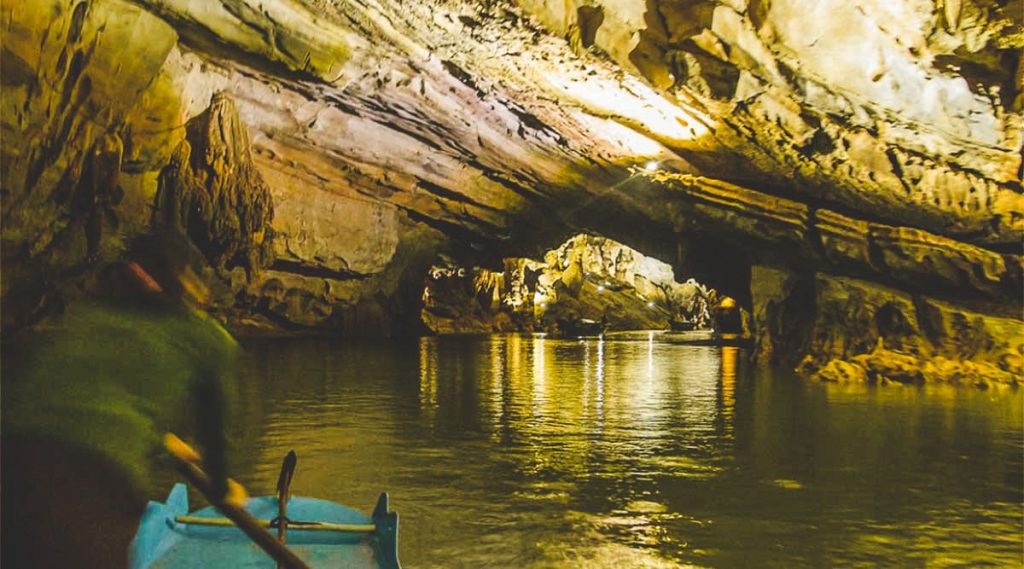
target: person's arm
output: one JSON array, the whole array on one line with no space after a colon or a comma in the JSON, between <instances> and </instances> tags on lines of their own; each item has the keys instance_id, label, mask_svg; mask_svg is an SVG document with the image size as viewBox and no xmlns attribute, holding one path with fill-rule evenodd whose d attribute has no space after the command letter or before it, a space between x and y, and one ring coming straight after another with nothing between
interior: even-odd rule
<instances>
[{"instance_id":1,"label":"person's arm","mask_svg":"<svg viewBox=\"0 0 1024 569\"><path fill-rule=\"evenodd\" d=\"M227 491L228 463L228 444L225 432L227 403L221 373L203 370L196 379L193 389L193 402L196 413L197 439L203 450L202 454L204 467L213 484L213 490L217 499L222 498Z\"/></svg>"}]
</instances>

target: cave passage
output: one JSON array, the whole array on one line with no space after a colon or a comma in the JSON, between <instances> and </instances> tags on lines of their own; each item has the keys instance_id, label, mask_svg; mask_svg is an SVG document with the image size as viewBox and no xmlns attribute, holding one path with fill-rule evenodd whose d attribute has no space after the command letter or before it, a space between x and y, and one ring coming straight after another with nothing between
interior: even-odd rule
<instances>
[{"instance_id":1,"label":"cave passage","mask_svg":"<svg viewBox=\"0 0 1024 569\"><path fill-rule=\"evenodd\" d=\"M560 337L575 337L648 330L697 333L677 336L678 341L743 343L749 339L749 313L740 308L735 300L690 278L682 282L677 281L671 266L611 239L580 233L546 253L541 260L522 258L505 258L500 271L449 264L432 266L425 280L421 319L430 332L446 334L509 332L550 334Z\"/></svg>"},{"instance_id":2,"label":"cave passage","mask_svg":"<svg viewBox=\"0 0 1024 569\"><path fill-rule=\"evenodd\" d=\"M0 563L6 567L175 567L173 543L200 544L206 566L274 565L230 527L186 529L169 510L188 506L178 490L159 507L173 484L205 468L212 501L228 513L243 500L231 476L276 510L260 527L289 516L273 485L282 456L298 452L292 495L331 501L357 529L344 550L277 523L299 556L346 551L375 569L400 569L390 553L398 517L375 498L386 491L401 519L399 556L409 567L1019 567L1024 556L1024 398L1024 0L0 0L0 492ZM166 440L187 466L168 466ZM185 540L223 529L225 540ZM270 550L279 538L257 532Z\"/></svg>"}]
</instances>

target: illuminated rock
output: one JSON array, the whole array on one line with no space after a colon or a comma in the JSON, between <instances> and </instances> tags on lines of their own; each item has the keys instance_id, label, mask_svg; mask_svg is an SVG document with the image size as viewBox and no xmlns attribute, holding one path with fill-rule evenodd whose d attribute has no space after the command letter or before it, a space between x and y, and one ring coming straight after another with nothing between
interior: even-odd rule
<instances>
[{"instance_id":1,"label":"illuminated rock","mask_svg":"<svg viewBox=\"0 0 1024 569\"><path fill-rule=\"evenodd\" d=\"M980 316L1019 322L1024 270L1019 248L1023 235L1021 15L1012 2L821 1L635 0L374 2L53 0L2 3L2 126L3 320L5 328L22 328L90 290L97 272L150 224L160 176L187 135L185 125L207 112L214 94L223 92L237 110L237 151L252 157L252 171L236 173L244 187L267 186L275 214L260 204L262 189L240 208L260 221L230 245L232 262L212 253L217 314L232 324L274 331L329 331L384 334L418 330L422 276L441 252L465 266L496 267L495 259L530 257L567 236L588 231L672 262L676 270L731 296L754 318L759 347L788 361L810 354L822 365L830 347L801 340L805 327L775 322L777 316L807 322L795 303L757 307L769 269L785 276L768 297L791 288L818 299L818 274L864 281ZM487 276L473 292L529 306L531 287L559 288L589 299L603 283L588 279L587 259L579 257L555 274L539 271L536 284ZM607 275L642 298L661 299L650 270L621 273ZM951 359L999 365L974 352ZM251 280L238 267L267 263ZM843 344L862 343L855 329ZM666 305L686 305L665 293Z\"/></svg>"},{"instance_id":2,"label":"illuminated rock","mask_svg":"<svg viewBox=\"0 0 1024 569\"><path fill-rule=\"evenodd\" d=\"M668 329L672 320L692 322L697 329L713 327L710 309L718 300L718 294L691 280L684 283L676 282L672 267L609 239L587 235L578 235L545 255L543 262L524 259L505 259L502 273L478 268L433 267L428 275L424 290L422 320L435 333L528 332L564 332L565 327L582 320L600 322L608 331L627 330Z\"/></svg>"}]
</instances>

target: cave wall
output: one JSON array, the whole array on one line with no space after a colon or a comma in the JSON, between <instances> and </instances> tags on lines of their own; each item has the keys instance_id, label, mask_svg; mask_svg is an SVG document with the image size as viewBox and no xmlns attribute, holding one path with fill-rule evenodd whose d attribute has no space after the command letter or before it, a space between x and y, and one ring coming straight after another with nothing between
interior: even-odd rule
<instances>
[{"instance_id":1,"label":"cave wall","mask_svg":"<svg viewBox=\"0 0 1024 569\"><path fill-rule=\"evenodd\" d=\"M536 255L577 231L609 236L646 254L675 259L675 269L736 298L754 314L760 357L812 371L879 351L910 354L911 347L870 326L836 352L823 329L840 329L856 295L833 295L835 281L909 296L915 306L937 302L969 321L994 322L992 347L955 350L916 315L903 315L931 347L915 347L914 358L984 363L1012 376L1017 370L1006 350L1021 352L1022 125L1020 3L979 1L819 2L811 10L792 0L606 0L398 3L221 0L209 2L126 0L2 0L2 77L0 207L3 222L0 291L4 330L20 330L96 289L95 272L120 256L133 236L152 227L162 185L177 172L202 190L234 188L236 225L206 232L227 249L207 255L216 314L240 329L278 333L325 331L384 334L417 328L422 278L441 252L469 266L518 255ZM204 146L199 167L183 170L182 143ZM209 129L211 115L236 133L227 137Z\"/></svg>"},{"instance_id":2,"label":"cave wall","mask_svg":"<svg viewBox=\"0 0 1024 569\"><path fill-rule=\"evenodd\" d=\"M645 175L674 196L681 250L698 244L704 251L725 252L726 268L711 272L708 284L742 301L753 313L755 356L763 362L795 368L807 375L830 380L940 381L1006 385L1018 383L1024 372L1019 363L1024 355L1024 323L1022 319L1022 257L1014 253L1001 253L914 228L892 226L844 215L832 210L701 177L664 173ZM733 292L740 285L748 288L746 297ZM899 360L899 370L884 368ZM872 365L886 369L885 373L873 371Z\"/></svg>"},{"instance_id":3,"label":"cave wall","mask_svg":"<svg viewBox=\"0 0 1024 569\"><path fill-rule=\"evenodd\" d=\"M617 162L629 153L620 140L603 140L555 103L542 102L543 120L499 89L476 84L456 63L416 49L377 15L357 11L325 18L301 3L285 2L280 9L252 12L242 3L153 3L112 0L58 0L42 3L3 2L4 33L4 323L10 330L34 322L90 288L95 268L118 257L131 236L149 227L162 173L187 132L219 92L232 101L252 148L225 150L247 154L267 184L276 209L271 224L274 259L253 282L237 277L223 264L211 287L239 300L238 307L225 307L225 316L247 326L290 329L333 329L348 321L347 309L387 314L392 299L415 272L417 282L438 250L484 256L507 254L540 241L541 232L561 233L572 222L535 216L548 202L580 204L585 194L629 175ZM95 199L79 188L88 151L101 150L101 136L118 179L102 185L116 187L120 199ZM96 216L84 202L103 202L104 215L126 222L100 231L98 252L86 253L83 225ZM358 330L388 333L391 323ZM126 65L122 54L139 53Z\"/></svg>"}]
</instances>

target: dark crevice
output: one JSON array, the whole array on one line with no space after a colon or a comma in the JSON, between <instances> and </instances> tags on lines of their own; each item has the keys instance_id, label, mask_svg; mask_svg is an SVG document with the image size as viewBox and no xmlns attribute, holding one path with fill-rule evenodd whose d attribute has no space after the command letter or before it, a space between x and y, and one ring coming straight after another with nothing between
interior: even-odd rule
<instances>
[{"instance_id":1,"label":"dark crevice","mask_svg":"<svg viewBox=\"0 0 1024 569\"><path fill-rule=\"evenodd\" d=\"M422 179L417 179L417 186L430 193L452 201L468 204L473 206L479 208L494 212L501 212L504 210L480 202L466 195Z\"/></svg>"},{"instance_id":2,"label":"dark crevice","mask_svg":"<svg viewBox=\"0 0 1024 569\"><path fill-rule=\"evenodd\" d=\"M83 1L75 5L72 13L71 22L69 26L66 43L71 44L76 43L81 36L86 15L89 5L89 1Z\"/></svg>"},{"instance_id":3,"label":"dark crevice","mask_svg":"<svg viewBox=\"0 0 1024 569\"><path fill-rule=\"evenodd\" d=\"M822 235L818 225L818 210L810 207L807 212L807 219L805 233L805 238L809 243L815 255L823 262L827 260L828 256Z\"/></svg>"},{"instance_id":4,"label":"dark crevice","mask_svg":"<svg viewBox=\"0 0 1024 569\"><path fill-rule=\"evenodd\" d=\"M266 74L276 80L288 81L293 90L300 90L313 83L324 84L325 80L308 71L291 69L287 64L271 60L258 54L251 53L233 45L220 41L210 32L204 28L197 26L195 22L178 18L174 14L163 11L154 12L176 29L182 43L196 52L205 60L226 59ZM244 67L237 67L239 71L245 73Z\"/></svg>"},{"instance_id":5,"label":"dark crevice","mask_svg":"<svg viewBox=\"0 0 1024 569\"><path fill-rule=\"evenodd\" d=\"M523 126L538 132L545 133L554 138L558 141L560 145L564 145L564 139L560 133L542 121L533 114L527 111L518 105L508 101L504 106L519 119Z\"/></svg>"},{"instance_id":6,"label":"dark crevice","mask_svg":"<svg viewBox=\"0 0 1024 569\"><path fill-rule=\"evenodd\" d=\"M293 321L273 310L264 303L261 303L254 308L255 313L262 315L284 330L291 332L301 332L305 331L312 332L318 331L316 327L307 326Z\"/></svg>"},{"instance_id":7,"label":"dark crevice","mask_svg":"<svg viewBox=\"0 0 1024 569\"><path fill-rule=\"evenodd\" d=\"M276 259L269 268L271 270L289 273L303 276L336 280L363 280L371 276L365 274L343 269L334 269L326 267L310 265L294 261L282 259Z\"/></svg>"},{"instance_id":8,"label":"dark crevice","mask_svg":"<svg viewBox=\"0 0 1024 569\"><path fill-rule=\"evenodd\" d=\"M484 97L486 93L478 86L471 75L453 62L443 59L442 64L449 74L468 87L474 90L479 97Z\"/></svg>"},{"instance_id":9,"label":"dark crevice","mask_svg":"<svg viewBox=\"0 0 1024 569\"><path fill-rule=\"evenodd\" d=\"M511 180L509 176L498 171L483 164L476 159L472 159L466 163L471 167L480 170L486 178L502 186L527 199L533 201L537 200L540 196L528 187Z\"/></svg>"},{"instance_id":10,"label":"dark crevice","mask_svg":"<svg viewBox=\"0 0 1024 569\"><path fill-rule=\"evenodd\" d=\"M899 181L904 191L907 195L911 195L913 190L905 179L904 176L904 172L896 153L893 148L887 148L885 153L890 163L893 172Z\"/></svg>"},{"instance_id":11,"label":"dark crevice","mask_svg":"<svg viewBox=\"0 0 1024 569\"><path fill-rule=\"evenodd\" d=\"M932 306L928 305L920 295L912 295L911 299L915 310L915 318L921 331L932 345L941 345L944 338L944 334L941 319L941 314Z\"/></svg>"},{"instance_id":12,"label":"dark crevice","mask_svg":"<svg viewBox=\"0 0 1024 569\"><path fill-rule=\"evenodd\" d=\"M501 247L503 240L497 237L475 232L460 224L434 218L405 207L399 207L411 220L421 223L447 236L457 243L473 249L486 249L488 245Z\"/></svg>"},{"instance_id":13,"label":"dark crevice","mask_svg":"<svg viewBox=\"0 0 1024 569\"><path fill-rule=\"evenodd\" d=\"M341 96L329 95L325 99L329 102L336 108L347 114L357 117L361 117L362 115L358 107L355 106L346 101ZM312 100L316 100L314 97Z\"/></svg>"},{"instance_id":14,"label":"dark crevice","mask_svg":"<svg viewBox=\"0 0 1024 569\"><path fill-rule=\"evenodd\" d=\"M581 6L577 8L577 19L579 23L580 37L581 43L584 48L588 48L594 45L597 32L603 22L605 17L603 8L599 6L594 7L590 6Z\"/></svg>"},{"instance_id":15,"label":"dark crevice","mask_svg":"<svg viewBox=\"0 0 1024 569\"><path fill-rule=\"evenodd\" d=\"M395 121L393 117L389 117L389 120L377 120L378 123L390 129L407 136L427 146L436 152L440 152L444 149L440 144L427 136L411 128L406 127Z\"/></svg>"}]
</instances>

